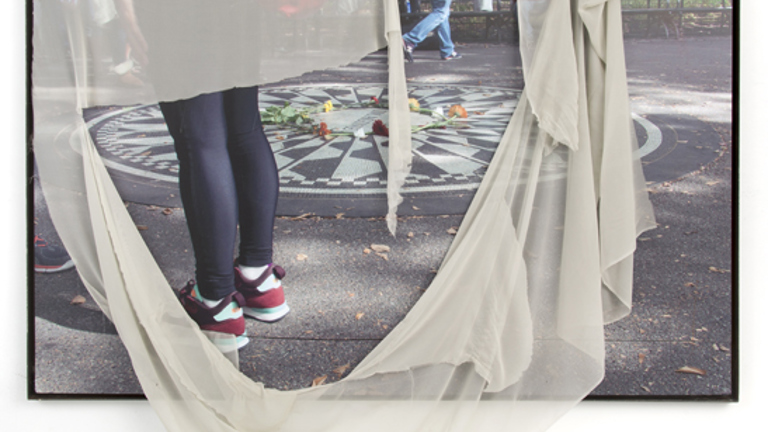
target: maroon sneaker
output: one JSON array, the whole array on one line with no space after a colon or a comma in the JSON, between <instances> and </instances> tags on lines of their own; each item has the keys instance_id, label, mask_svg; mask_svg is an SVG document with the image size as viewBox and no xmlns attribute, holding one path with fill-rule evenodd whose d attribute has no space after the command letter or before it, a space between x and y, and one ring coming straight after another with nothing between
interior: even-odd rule
<instances>
[{"instance_id":1,"label":"maroon sneaker","mask_svg":"<svg viewBox=\"0 0 768 432\"><path fill-rule=\"evenodd\" d=\"M235 267L235 286L237 290L246 299L243 308L243 313L247 316L260 321L271 323L282 319L290 310L285 300L283 288L281 282L285 275L285 269L271 263L264 272L255 280L246 280L239 268Z\"/></svg>"},{"instance_id":2,"label":"maroon sneaker","mask_svg":"<svg viewBox=\"0 0 768 432\"><path fill-rule=\"evenodd\" d=\"M190 280L185 287L180 290L179 298L185 310L194 321L204 330L229 334L236 336L238 349L248 344L242 307L245 302L243 295L236 291L223 298L217 306L209 307L202 302L202 297L194 280Z\"/></svg>"}]
</instances>

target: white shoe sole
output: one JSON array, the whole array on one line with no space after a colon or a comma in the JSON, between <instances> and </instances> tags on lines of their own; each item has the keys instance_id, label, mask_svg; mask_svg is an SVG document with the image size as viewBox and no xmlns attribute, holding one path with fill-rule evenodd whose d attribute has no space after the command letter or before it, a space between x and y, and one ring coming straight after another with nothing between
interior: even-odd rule
<instances>
[{"instance_id":1,"label":"white shoe sole","mask_svg":"<svg viewBox=\"0 0 768 432\"><path fill-rule=\"evenodd\" d=\"M246 307L242 308L244 315L262 322L271 323L278 321L289 313L290 309L286 303L284 303L278 307L267 309L261 309Z\"/></svg>"},{"instance_id":2,"label":"white shoe sole","mask_svg":"<svg viewBox=\"0 0 768 432\"><path fill-rule=\"evenodd\" d=\"M224 338L220 337L221 333L203 330L203 332L219 351L225 354L241 349L249 343L249 337L245 334L237 336L233 339L229 337Z\"/></svg>"}]
</instances>

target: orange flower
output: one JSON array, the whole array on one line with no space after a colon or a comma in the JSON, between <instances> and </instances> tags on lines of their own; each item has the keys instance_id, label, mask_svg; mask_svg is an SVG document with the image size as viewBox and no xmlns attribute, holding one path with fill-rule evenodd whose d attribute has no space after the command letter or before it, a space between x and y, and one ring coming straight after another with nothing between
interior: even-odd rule
<instances>
[{"instance_id":1,"label":"orange flower","mask_svg":"<svg viewBox=\"0 0 768 432\"><path fill-rule=\"evenodd\" d=\"M462 118L467 118L468 116L466 109L460 105L456 104L458 105L455 105L451 106L448 112L448 117L451 118L455 116L458 116Z\"/></svg>"},{"instance_id":2,"label":"orange flower","mask_svg":"<svg viewBox=\"0 0 768 432\"><path fill-rule=\"evenodd\" d=\"M321 122L320 125L318 133L318 135L323 136L325 136L331 133L331 132L328 128L327 124L325 122Z\"/></svg>"}]
</instances>

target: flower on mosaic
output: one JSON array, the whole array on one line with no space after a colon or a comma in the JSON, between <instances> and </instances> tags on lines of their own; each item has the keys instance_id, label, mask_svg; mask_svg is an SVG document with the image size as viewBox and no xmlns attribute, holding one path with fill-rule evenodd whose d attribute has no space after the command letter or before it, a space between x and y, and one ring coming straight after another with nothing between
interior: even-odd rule
<instances>
[{"instance_id":1,"label":"flower on mosaic","mask_svg":"<svg viewBox=\"0 0 768 432\"><path fill-rule=\"evenodd\" d=\"M323 136L325 136L331 133L331 132L328 128L327 124L325 122L321 122L319 126L318 135Z\"/></svg>"},{"instance_id":2,"label":"flower on mosaic","mask_svg":"<svg viewBox=\"0 0 768 432\"><path fill-rule=\"evenodd\" d=\"M409 98L408 101L410 110L413 111L418 111L420 107L420 105L417 99L413 98Z\"/></svg>"},{"instance_id":3,"label":"flower on mosaic","mask_svg":"<svg viewBox=\"0 0 768 432\"><path fill-rule=\"evenodd\" d=\"M324 108L325 112L329 112L333 110L333 105L332 101L328 101L324 103Z\"/></svg>"},{"instance_id":4,"label":"flower on mosaic","mask_svg":"<svg viewBox=\"0 0 768 432\"><path fill-rule=\"evenodd\" d=\"M366 134L363 128L360 128L354 132L354 136L358 138L365 138Z\"/></svg>"},{"instance_id":5,"label":"flower on mosaic","mask_svg":"<svg viewBox=\"0 0 768 432\"><path fill-rule=\"evenodd\" d=\"M376 135L388 137L389 133L388 129L382 120L376 120L373 125L373 133Z\"/></svg>"},{"instance_id":6,"label":"flower on mosaic","mask_svg":"<svg viewBox=\"0 0 768 432\"><path fill-rule=\"evenodd\" d=\"M432 111L432 116L437 118L441 118L444 117L444 111L442 107L438 107Z\"/></svg>"},{"instance_id":7,"label":"flower on mosaic","mask_svg":"<svg viewBox=\"0 0 768 432\"><path fill-rule=\"evenodd\" d=\"M468 117L466 109L460 105L454 105L449 108L448 116L449 118L457 116L462 118L466 118Z\"/></svg>"},{"instance_id":8,"label":"flower on mosaic","mask_svg":"<svg viewBox=\"0 0 768 432\"><path fill-rule=\"evenodd\" d=\"M373 96L369 99L371 99L372 103L376 104L380 104L380 102L377 97Z\"/></svg>"}]
</instances>

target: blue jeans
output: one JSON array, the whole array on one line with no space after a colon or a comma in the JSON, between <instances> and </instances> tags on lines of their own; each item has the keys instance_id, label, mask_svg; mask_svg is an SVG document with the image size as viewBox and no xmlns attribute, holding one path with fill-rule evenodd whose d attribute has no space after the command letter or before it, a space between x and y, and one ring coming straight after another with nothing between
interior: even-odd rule
<instances>
[{"instance_id":1,"label":"blue jeans","mask_svg":"<svg viewBox=\"0 0 768 432\"><path fill-rule=\"evenodd\" d=\"M258 105L258 87L250 87L200 95L191 99L160 104L179 159L179 186L196 261L196 278L201 294L208 299L220 299L234 291L233 255L238 225L240 230L239 264L258 267L272 262L272 237L279 187L278 172L273 153L262 128Z\"/></svg>"},{"instance_id":2,"label":"blue jeans","mask_svg":"<svg viewBox=\"0 0 768 432\"><path fill-rule=\"evenodd\" d=\"M437 29L437 33L440 41L440 48L441 58L445 58L451 55L454 51L454 45L451 39L450 25L449 21L451 0L431 0L432 12L422 20L409 32L403 35L403 39L407 42L415 46L422 42L432 30Z\"/></svg>"}]
</instances>

